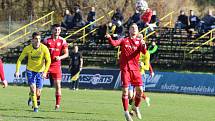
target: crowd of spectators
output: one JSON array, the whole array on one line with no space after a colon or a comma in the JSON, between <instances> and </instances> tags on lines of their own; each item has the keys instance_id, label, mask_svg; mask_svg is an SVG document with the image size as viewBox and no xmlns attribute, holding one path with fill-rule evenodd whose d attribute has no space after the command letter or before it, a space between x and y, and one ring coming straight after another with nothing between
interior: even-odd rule
<instances>
[{"instance_id":1,"label":"crowd of spectators","mask_svg":"<svg viewBox=\"0 0 215 121\"><path fill-rule=\"evenodd\" d=\"M99 40L101 42L105 41L104 35L105 35L107 31L114 39L118 39L123 37L127 35L127 31L129 26L133 23L137 24L140 30L141 30L146 27L150 27L147 31L153 31L154 29L155 28L159 26L159 22L160 22L157 16L156 11L151 9L147 6L146 5L145 10L142 10L136 9L132 16L131 15L127 21L125 21L124 16L120 8L117 8L112 16L110 21L106 24L101 25L97 26L98 30L96 34L92 35L91 33L90 42L96 43L95 42L94 40ZM174 31L184 29L187 31L189 37L194 31L198 31L198 35L202 35L202 33L204 33L214 28L215 28L215 18L213 15L212 11L210 9L208 12L205 16L201 18L197 16L193 10L189 10L189 16L186 15L185 11L181 10L177 20L175 24ZM87 15L86 20L87 21L84 21L82 12L79 7L75 7L73 11L74 11L73 14L68 10L65 11L64 19L63 20L61 26L65 28L67 30L71 29L75 27L82 27L95 21L96 19L96 12L95 7L91 7L91 8ZM88 27L89 30L93 30L96 26L96 24L94 23Z\"/></svg>"},{"instance_id":2,"label":"crowd of spectators","mask_svg":"<svg viewBox=\"0 0 215 121\"><path fill-rule=\"evenodd\" d=\"M61 26L67 30L71 29L75 27L80 27L78 28L85 26L85 25L90 23L96 20L96 16L95 7L91 7L91 9L88 14L87 17L87 21L84 21L83 14L79 7L77 6L75 6L73 11L74 11L71 15L71 13L69 10L65 10L65 12L62 23L61 22ZM95 24L92 24L90 27L90 29L93 29L95 26Z\"/></svg>"},{"instance_id":3,"label":"crowd of spectators","mask_svg":"<svg viewBox=\"0 0 215 121\"><path fill-rule=\"evenodd\" d=\"M201 34L209 31L210 30L215 28L215 17L212 12L212 10L209 10L207 14L203 17L201 18L194 14L196 13L192 10L189 11L189 15L188 17L185 13L185 11L181 10L177 20L175 24L175 30L174 28L175 32L177 29L182 30L180 29L184 29L189 33L189 37L191 35L193 31L197 31L198 32L197 35L201 35Z\"/></svg>"}]
</instances>

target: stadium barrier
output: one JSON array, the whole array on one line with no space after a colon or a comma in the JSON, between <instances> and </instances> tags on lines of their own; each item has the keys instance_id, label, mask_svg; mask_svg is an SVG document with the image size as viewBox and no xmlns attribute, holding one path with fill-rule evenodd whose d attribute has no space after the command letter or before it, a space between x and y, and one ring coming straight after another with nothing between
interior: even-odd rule
<instances>
[{"instance_id":1,"label":"stadium barrier","mask_svg":"<svg viewBox=\"0 0 215 121\"><path fill-rule=\"evenodd\" d=\"M205 95L215 95L215 75L213 74L197 73L193 73L171 72L155 72L155 76L151 78L149 74L146 74L145 78L145 87L146 91L155 92L164 92L192 94ZM120 89L121 85L120 72L118 69L98 69L86 68L81 71L79 81L79 87L83 89ZM10 83L18 83L13 81L16 79L12 76L15 71L15 64L6 64L4 65L5 73L5 77L8 81ZM63 72L62 83L63 87L68 87L69 85L71 76L70 75L67 68L63 68L62 71ZM49 81L50 80L46 79L44 81L44 85L49 85ZM25 71L25 67L26 66L22 65L20 71L21 72ZM23 80L19 81L21 83L25 83L26 81L24 77Z\"/></svg>"},{"instance_id":2,"label":"stadium barrier","mask_svg":"<svg viewBox=\"0 0 215 121\"><path fill-rule=\"evenodd\" d=\"M118 79L119 75L119 70L117 69L83 69L80 74L79 81L79 87L85 89L115 89L116 87L116 83ZM62 69L63 73L62 87L63 86L68 87L70 82L71 77L68 71L68 69Z\"/></svg>"},{"instance_id":3,"label":"stadium barrier","mask_svg":"<svg viewBox=\"0 0 215 121\"><path fill-rule=\"evenodd\" d=\"M28 38L30 34L34 31L40 31L38 30L42 27L48 26L53 24L53 22L54 18L53 20L54 11L53 11L49 13L40 18L39 18L36 20L28 24L27 24L24 26L9 34L1 38L0 37L0 42L3 41L4 43L4 44L0 46L0 49L7 47L10 45L15 45L17 46L23 43L17 43L15 44L13 43L19 40L24 40ZM37 25L38 24L40 25Z\"/></svg>"},{"instance_id":4,"label":"stadium barrier","mask_svg":"<svg viewBox=\"0 0 215 121\"><path fill-rule=\"evenodd\" d=\"M211 74L199 74L187 73L169 72L154 72L156 73L154 77L152 78L148 78L146 81L146 91L161 92L167 92L182 93L191 94L210 95L215 95L215 75ZM146 76L149 77L149 75Z\"/></svg>"},{"instance_id":5,"label":"stadium barrier","mask_svg":"<svg viewBox=\"0 0 215 121\"><path fill-rule=\"evenodd\" d=\"M113 10L111 10L111 11L104 15L100 17L94 21L86 25L80 29L72 33L65 37L65 39L69 39L71 37L77 34L82 31L83 35L82 34L81 38L78 39L82 39L82 42L85 43L86 39L85 41L85 37L90 33L86 33L86 29L97 22L103 19L108 16L113 15L111 14L115 11ZM91 30L90 34L92 32ZM70 45L72 44L70 43L69 43ZM94 29L93 31L95 31Z\"/></svg>"}]
</instances>

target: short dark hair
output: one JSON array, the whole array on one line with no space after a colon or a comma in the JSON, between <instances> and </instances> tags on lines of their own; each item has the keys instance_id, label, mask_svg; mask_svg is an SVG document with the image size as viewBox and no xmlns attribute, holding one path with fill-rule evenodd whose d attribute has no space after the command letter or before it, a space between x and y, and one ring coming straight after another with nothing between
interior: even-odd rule
<instances>
[{"instance_id":1,"label":"short dark hair","mask_svg":"<svg viewBox=\"0 0 215 121\"><path fill-rule=\"evenodd\" d=\"M33 40L36 36L40 36L42 34L39 32L33 32L32 36Z\"/></svg>"},{"instance_id":2,"label":"short dark hair","mask_svg":"<svg viewBox=\"0 0 215 121\"><path fill-rule=\"evenodd\" d=\"M52 29L56 27L61 27L61 25L59 24L53 24L51 27Z\"/></svg>"},{"instance_id":3,"label":"short dark hair","mask_svg":"<svg viewBox=\"0 0 215 121\"><path fill-rule=\"evenodd\" d=\"M79 46L77 44L74 44L72 49L76 49L74 48Z\"/></svg>"}]
</instances>

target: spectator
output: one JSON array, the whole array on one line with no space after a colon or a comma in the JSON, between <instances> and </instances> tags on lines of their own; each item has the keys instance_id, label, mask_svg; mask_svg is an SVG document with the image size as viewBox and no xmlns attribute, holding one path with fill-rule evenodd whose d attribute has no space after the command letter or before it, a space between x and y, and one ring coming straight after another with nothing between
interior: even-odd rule
<instances>
[{"instance_id":1,"label":"spectator","mask_svg":"<svg viewBox=\"0 0 215 121\"><path fill-rule=\"evenodd\" d=\"M89 13L88 12L87 20L87 24L89 24L95 21L96 20L96 16L95 7L91 7L91 9ZM95 24L93 24L90 26L90 30L94 30L93 29L95 26Z\"/></svg>"},{"instance_id":2,"label":"spectator","mask_svg":"<svg viewBox=\"0 0 215 121\"><path fill-rule=\"evenodd\" d=\"M157 27L159 25L159 21L157 17L157 14L155 10L153 10L152 13L152 15L151 19L150 24L153 24L154 22ZM155 22L156 22L157 23L155 23Z\"/></svg>"},{"instance_id":3,"label":"spectator","mask_svg":"<svg viewBox=\"0 0 215 121\"><path fill-rule=\"evenodd\" d=\"M121 21L117 21L116 26L116 27L115 31L113 35L113 39L116 40L122 38L122 37L124 33L124 29L122 25Z\"/></svg>"},{"instance_id":4,"label":"spectator","mask_svg":"<svg viewBox=\"0 0 215 121\"><path fill-rule=\"evenodd\" d=\"M139 26L137 27L141 26L138 24L141 24L140 17L141 13L137 10L136 10L132 17L130 17L127 23L127 27L128 27L133 23L135 23Z\"/></svg>"},{"instance_id":5,"label":"spectator","mask_svg":"<svg viewBox=\"0 0 215 121\"><path fill-rule=\"evenodd\" d=\"M83 20L82 13L79 8L80 7L75 7L75 13L73 19L73 23L75 27L81 27L85 25L85 22Z\"/></svg>"},{"instance_id":6,"label":"spectator","mask_svg":"<svg viewBox=\"0 0 215 121\"><path fill-rule=\"evenodd\" d=\"M187 31L188 23L188 16L186 16L184 11L182 10L181 9L180 14L178 17L177 21L175 25L175 33L177 28L178 29L181 31L181 29L186 29Z\"/></svg>"},{"instance_id":7,"label":"spectator","mask_svg":"<svg viewBox=\"0 0 215 121\"><path fill-rule=\"evenodd\" d=\"M200 19L195 15L193 10L190 10L189 23L190 23L189 28L192 29L190 28L195 29L200 21Z\"/></svg>"},{"instance_id":8,"label":"spectator","mask_svg":"<svg viewBox=\"0 0 215 121\"><path fill-rule=\"evenodd\" d=\"M68 29L67 30L72 28L73 26L73 17L68 9L67 11L66 9L65 13L62 23L61 22L61 27Z\"/></svg>"},{"instance_id":9,"label":"spectator","mask_svg":"<svg viewBox=\"0 0 215 121\"><path fill-rule=\"evenodd\" d=\"M107 27L106 24L103 24L99 26L97 33L99 42L105 43L103 42L106 40L105 36L107 31Z\"/></svg>"},{"instance_id":10,"label":"spectator","mask_svg":"<svg viewBox=\"0 0 215 121\"><path fill-rule=\"evenodd\" d=\"M78 47L76 44L73 49L73 51L74 52L70 53L70 60L69 69L71 76L72 86L71 84L71 89L76 90L80 89L79 88L79 80L80 72L82 69L83 65L83 61L82 54L78 51Z\"/></svg>"},{"instance_id":11,"label":"spectator","mask_svg":"<svg viewBox=\"0 0 215 121\"><path fill-rule=\"evenodd\" d=\"M206 32L214 28L215 28L215 17L213 15L212 10L209 10L207 15L202 18L201 24L201 28L202 28L204 32Z\"/></svg>"},{"instance_id":12,"label":"spectator","mask_svg":"<svg viewBox=\"0 0 215 121\"><path fill-rule=\"evenodd\" d=\"M111 22L109 22L107 27L107 31L112 37L113 35L114 34L116 29L116 25L115 25Z\"/></svg>"},{"instance_id":13,"label":"spectator","mask_svg":"<svg viewBox=\"0 0 215 121\"><path fill-rule=\"evenodd\" d=\"M142 29L148 26L149 26L151 30L153 30L153 26L152 25L154 24L150 24L151 19L152 15L152 11L148 6L146 1L145 0L145 4L143 8L142 9L142 14L140 18L142 22L142 24L140 28L142 28Z\"/></svg>"},{"instance_id":14,"label":"spectator","mask_svg":"<svg viewBox=\"0 0 215 121\"><path fill-rule=\"evenodd\" d=\"M124 20L124 18L122 14L120 9L118 8L117 7L116 11L112 17L112 23L116 25L118 21L121 21L122 24Z\"/></svg>"},{"instance_id":15,"label":"spectator","mask_svg":"<svg viewBox=\"0 0 215 121\"><path fill-rule=\"evenodd\" d=\"M193 10L190 10L189 23L190 23L189 28L189 33L188 37L191 37L193 32L197 27L200 21L200 19L195 15Z\"/></svg>"},{"instance_id":16,"label":"spectator","mask_svg":"<svg viewBox=\"0 0 215 121\"><path fill-rule=\"evenodd\" d=\"M158 46L155 41L152 41L148 48L148 51L151 56L150 62L153 63L155 62L155 64L158 60Z\"/></svg>"}]
</instances>

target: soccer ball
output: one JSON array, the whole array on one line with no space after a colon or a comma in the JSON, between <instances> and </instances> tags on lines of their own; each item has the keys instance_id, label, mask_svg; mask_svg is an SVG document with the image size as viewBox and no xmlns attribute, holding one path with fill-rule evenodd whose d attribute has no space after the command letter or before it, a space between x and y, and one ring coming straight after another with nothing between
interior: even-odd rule
<instances>
[{"instance_id":1,"label":"soccer ball","mask_svg":"<svg viewBox=\"0 0 215 121\"><path fill-rule=\"evenodd\" d=\"M144 10L148 9L148 3L144 0L137 0L135 6L137 11L146 11Z\"/></svg>"}]
</instances>

